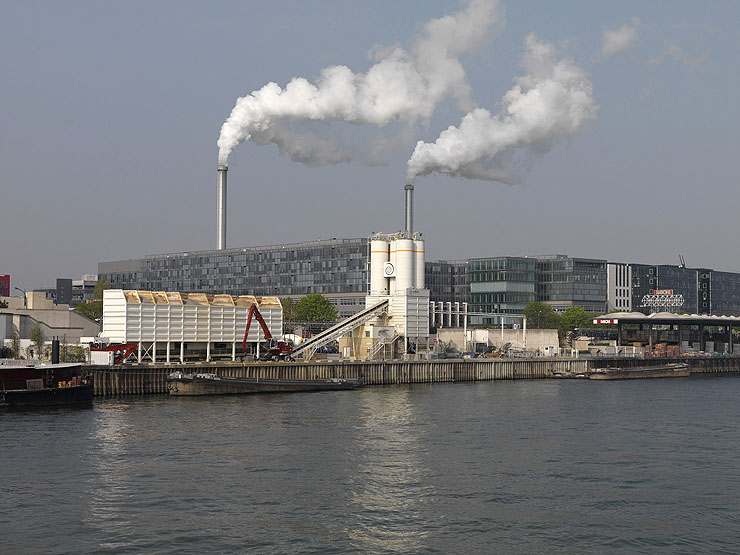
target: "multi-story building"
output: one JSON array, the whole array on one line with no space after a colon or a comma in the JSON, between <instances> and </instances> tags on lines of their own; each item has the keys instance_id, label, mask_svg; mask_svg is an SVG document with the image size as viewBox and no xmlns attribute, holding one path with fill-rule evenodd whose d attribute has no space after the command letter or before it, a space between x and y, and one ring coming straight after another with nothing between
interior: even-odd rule
<instances>
[{"instance_id":1,"label":"multi-story building","mask_svg":"<svg viewBox=\"0 0 740 555\"><path fill-rule=\"evenodd\" d=\"M607 263L607 312L623 311L628 312L632 310L632 265L624 263Z\"/></svg>"},{"instance_id":2,"label":"multi-story building","mask_svg":"<svg viewBox=\"0 0 740 555\"><path fill-rule=\"evenodd\" d=\"M0 275L0 297L10 297L10 275Z\"/></svg>"},{"instance_id":3,"label":"multi-story building","mask_svg":"<svg viewBox=\"0 0 740 555\"><path fill-rule=\"evenodd\" d=\"M295 298L314 293L322 294L336 306L340 317L351 315L363 308L367 287L368 240L364 238L323 240L290 244L205 251L152 255L140 259L98 263L99 277L108 281L112 288L140 290L218 293L234 295L283 296Z\"/></svg>"},{"instance_id":4,"label":"multi-story building","mask_svg":"<svg viewBox=\"0 0 740 555\"><path fill-rule=\"evenodd\" d=\"M455 261L439 260L441 261L426 262L425 267L425 285L430 291L430 298L435 301L440 302L468 302L469 298L468 267L469 261L465 260Z\"/></svg>"},{"instance_id":5,"label":"multi-story building","mask_svg":"<svg viewBox=\"0 0 740 555\"><path fill-rule=\"evenodd\" d=\"M476 313L521 314L525 306L536 299L536 259L521 257L496 257L494 258L477 258L468 260L469 302L469 311ZM501 323L501 317L488 317L481 315L476 315L469 318L472 325L486 323L496 325Z\"/></svg>"},{"instance_id":6,"label":"multi-story building","mask_svg":"<svg viewBox=\"0 0 740 555\"><path fill-rule=\"evenodd\" d=\"M632 299L632 310L646 313L666 311L670 312L683 311L696 314L740 315L740 273L717 271L705 268L687 268L683 266L631 264L630 294Z\"/></svg>"},{"instance_id":7,"label":"multi-story building","mask_svg":"<svg viewBox=\"0 0 740 555\"><path fill-rule=\"evenodd\" d=\"M560 312L574 306L579 306L590 312L605 312L607 307L607 260L576 258L563 255L536 256L537 264L537 300L552 306L555 311Z\"/></svg>"}]
</instances>

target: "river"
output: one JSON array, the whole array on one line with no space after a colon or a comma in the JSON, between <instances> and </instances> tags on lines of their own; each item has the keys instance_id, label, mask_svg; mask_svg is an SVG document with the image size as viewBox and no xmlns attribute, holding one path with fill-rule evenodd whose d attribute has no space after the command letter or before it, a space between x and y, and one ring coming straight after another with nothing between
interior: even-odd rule
<instances>
[{"instance_id":1,"label":"river","mask_svg":"<svg viewBox=\"0 0 740 555\"><path fill-rule=\"evenodd\" d=\"M199 398L150 397L96 400L93 408L0 412L0 549L4 553L317 553L641 553L737 553L740 542L740 376L725 375L682 379L618 381L548 380L372 387L356 391Z\"/></svg>"}]
</instances>

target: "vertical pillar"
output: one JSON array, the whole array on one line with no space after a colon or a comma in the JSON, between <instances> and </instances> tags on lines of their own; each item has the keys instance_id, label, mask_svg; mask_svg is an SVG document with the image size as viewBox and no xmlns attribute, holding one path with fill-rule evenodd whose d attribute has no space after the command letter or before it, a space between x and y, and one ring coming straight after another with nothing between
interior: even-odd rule
<instances>
[{"instance_id":1,"label":"vertical pillar","mask_svg":"<svg viewBox=\"0 0 740 555\"><path fill-rule=\"evenodd\" d=\"M651 353L652 355L653 339L653 325L651 321L649 324L649 345Z\"/></svg>"},{"instance_id":2,"label":"vertical pillar","mask_svg":"<svg viewBox=\"0 0 740 555\"><path fill-rule=\"evenodd\" d=\"M169 364L170 362L170 349L171 345L169 341L167 341L166 345L167 350L166 355L166 363Z\"/></svg>"},{"instance_id":3,"label":"vertical pillar","mask_svg":"<svg viewBox=\"0 0 740 555\"><path fill-rule=\"evenodd\" d=\"M156 363L156 353L157 345L156 341L154 341L152 342L151 353L151 359L153 363Z\"/></svg>"},{"instance_id":4,"label":"vertical pillar","mask_svg":"<svg viewBox=\"0 0 740 555\"><path fill-rule=\"evenodd\" d=\"M211 342L209 341L208 340L207 344L206 361L209 362L211 361Z\"/></svg>"},{"instance_id":5,"label":"vertical pillar","mask_svg":"<svg viewBox=\"0 0 740 555\"><path fill-rule=\"evenodd\" d=\"M184 355L184 341L181 341L180 344L180 362L183 363L185 362Z\"/></svg>"},{"instance_id":6,"label":"vertical pillar","mask_svg":"<svg viewBox=\"0 0 740 555\"><path fill-rule=\"evenodd\" d=\"M236 342L232 342L232 361L236 361Z\"/></svg>"},{"instance_id":7,"label":"vertical pillar","mask_svg":"<svg viewBox=\"0 0 740 555\"><path fill-rule=\"evenodd\" d=\"M705 331L705 327L704 323L699 325L700 345L700 351L705 351L706 349Z\"/></svg>"},{"instance_id":8,"label":"vertical pillar","mask_svg":"<svg viewBox=\"0 0 740 555\"><path fill-rule=\"evenodd\" d=\"M141 363L142 361L142 341L139 341L138 344L138 354L137 359L138 363Z\"/></svg>"},{"instance_id":9,"label":"vertical pillar","mask_svg":"<svg viewBox=\"0 0 740 555\"><path fill-rule=\"evenodd\" d=\"M527 345L527 320L525 315L523 318L523 350L526 351Z\"/></svg>"},{"instance_id":10,"label":"vertical pillar","mask_svg":"<svg viewBox=\"0 0 740 555\"><path fill-rule=\"evenodd\" d=\"M617 323L618 336L617 339L617 346L618 348L623 345L622 344L622 324L619 320ZM618 353L619 349L617 349Z\"/></svg>"},{"instance_id":11,"label":"vertical pillar","mask_svg":"<svg viewBox=\"0 0 740 555\"><path fill-rule=\"evenodd\" d=\"M683 344L682 337L683 339L682 333L683 327L681 323L679 323L678 326L678 353L680 357L682 353L682 342Z\"/></svg>"},{"instance_id":12,"label":"vertical pillar","mask_svg":"<svg viewBox=\"0 0 740 555\"><path fill-rule=\"evenodd\" d=\"M727 354L732 354L732 328L729 324L727 327L728 345L726 349Z\"/></svg>"}]
</instances>

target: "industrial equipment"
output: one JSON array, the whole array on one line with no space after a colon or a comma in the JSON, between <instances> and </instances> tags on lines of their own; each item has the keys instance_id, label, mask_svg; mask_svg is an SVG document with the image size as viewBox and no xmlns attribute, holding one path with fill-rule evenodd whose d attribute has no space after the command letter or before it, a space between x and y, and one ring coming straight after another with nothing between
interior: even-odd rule
<instances>
[{"instance_id":1,"label":"industrial equipment","mask_svg":"<svg viewBox=\"0 0 740 555\"><path fill-rule=\"evenodd\" d=\"M257 319L263 331L264 337L266 343L265 352L260 355L258 360L289 361L293 361L293 346L281 340L278 340L273 337L256 304L250 307L248 314L243 344L244 355L246 356L247 352L246 347L247 339L253 316Z\"/></svg>"}]
</instances>

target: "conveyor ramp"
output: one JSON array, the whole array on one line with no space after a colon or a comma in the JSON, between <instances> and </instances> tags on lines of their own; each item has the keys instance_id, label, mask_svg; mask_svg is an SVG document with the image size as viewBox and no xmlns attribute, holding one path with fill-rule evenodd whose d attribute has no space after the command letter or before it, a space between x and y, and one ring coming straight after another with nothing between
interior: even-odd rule
<instances>
[{"instance_id":1,"label":"conveyor ramp","mask_svg":"<svg viewBox=\"0 0 740 555\"><path fill-rule=\"evenodd\" d=\"M375 305L353 315L334 326L312 337L294 348L293 356L297 356L303 354L305 360L310 360L317 350L324 345L341 337L347 334L357 327L364 324L387 310L389 299L384 299Z\"/></svg>"}]
</instances>

